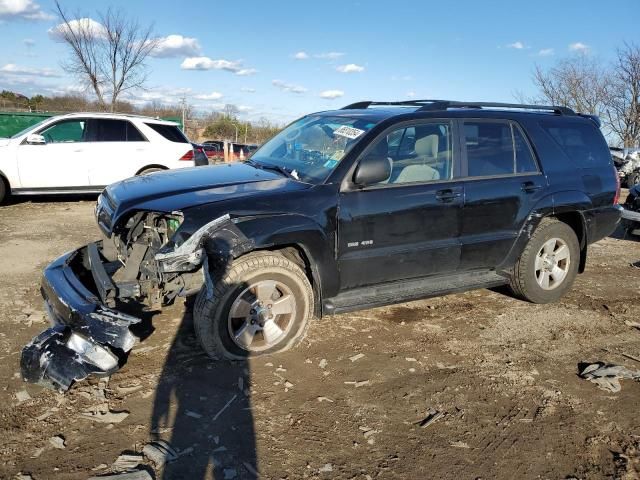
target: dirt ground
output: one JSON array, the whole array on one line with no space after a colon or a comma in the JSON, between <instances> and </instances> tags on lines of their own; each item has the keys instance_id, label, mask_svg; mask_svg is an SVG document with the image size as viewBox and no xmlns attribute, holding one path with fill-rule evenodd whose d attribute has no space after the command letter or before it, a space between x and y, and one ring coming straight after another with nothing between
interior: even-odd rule
<instances>
[{"instance_id":1,"label":"dirt ground","mask_svg":"<svg viewBox=\"0 0 640 480\"><path fill-rule=\"evenodd\" d=\"M190 313L182 302L152 317L154 332L135 347L125 367L107 380L80 381L65 395L21 382L19 362L21 347L47 326L38 283L42 268L57 256L94 239L99 234L93 218L94 198L53 200L46 198L0 206L0 478L12 478L21 472L35 479L79 479L106 474L121 452L139 453L146 442L160 437L169 441L181 455L162 470L146 466L155 478L216 479L266 478L413 479L613 478L636 479L640 474L640 383L624 379L620 393L608 393L576 375L578 362L605 361L640 370L640 363L622 354L640 358L640 331L624 323L638 320L640 269L631 265L640 259L640 241L609 237L592 246L586 272L578 278L572 292L557 304L542 306L521 302L500 291L482 290L326 318L313 324L306 340L295 350L271 357L235 363L210 361L199 348L192 333ZM95 412L129 413L118 423L97 422ZM440 412L433 423L420 426L429 413Z\"/></svg>"}]
</instances>

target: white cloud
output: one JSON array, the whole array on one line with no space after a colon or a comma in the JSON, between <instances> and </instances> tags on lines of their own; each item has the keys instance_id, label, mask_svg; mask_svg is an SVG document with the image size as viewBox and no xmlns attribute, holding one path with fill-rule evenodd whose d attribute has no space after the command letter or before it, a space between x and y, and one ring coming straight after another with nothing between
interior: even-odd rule
<instances>
[{"instance_id":1,"label":"white cloud","mask_svg":"<svg viewBox=\"0 0 640 480\"><path fill-rule=\"evenodd\" d=\"M195 56L199 53L201 48L196 38L187 37L177 34L172 34L165 37L156 38L157 43L157 47L151 54L151 56L160 58L181 57Z\"/></svg>"},{"instance_id":2,"label":"white cloud","mask_svg":"<svg viewBox=\"0 0 640 480\"><path fill-rule=\"evenodd\" d=\"M0 72L9 75L27 76L50 77L59 77L60 75L51 69L47 68L36 68L20 66L13 64L9 63L0 68Z\"/></svg>"},{"instance_id":3,"label":"white cloud","mask_svg":"<svg viewBox=\"0 0 640 480\"><path fill-rule=\"evenodd\" d=\"M256 91L256 89L248 87L242 87L241 90L242 92L249 93L255 93Z\"/></svg>"},{"instance_id":4,"label":"white cloud","mask_svg":"<svg viewBox=\"0 0 640 480\"><path fill-rule=\"evenodd\" d=\"M336 71L343 73L355 73L364 71L365 69L364 67L356 64L350 63L352 64L341 65L336 67Z\"/></svg>"},{"instance_id":5,"label":"white cloud","mask_svg":"<svg viewBox=\"0 0 640 480\"><path fill-rule=\"evenodd\" d=\"M205 56L200 56L198 57L189 57L184 60L181 65L181 68L185 70L222 70L230 72L240 76L252 75L258 71L252 68L247 68L243 66L241 61L231 61L223 59L214 60Z\"/></svg>"},{"instance_id":6,"label":"white cloud","mask_svg":"<svg viewBox=\"0 0 640 480\"><path fill-rule=\"evenodd\" d=\"M574 42L576 43L571 43L568 47L570 51L580 52L585 53L589 51L590 49L591 48L587 45L581 42Z\"/></svg>"},{"instance_id":7,"label":"white cloud","mask_svg":"<svg viewBox=\"0 0 640 480\"><path fill-rule=\"evenodd\" d=\"M554 55L555 52L553 48L545 48L547 49L543 49L539 50L537 55L540 56L549 56Z\"/></svg>"},{"instance_id":8,"label":"white cloud","mask_svg":"<svg viewBox=\"0 0 640 480\"><path fill-rule=\"evenodd\" d=\"M408 91L406 95L409 98L415 98L416 96L416 92L414 91Z\"/></svg>"},{"instance_id":9,"label":"white cloud","mask_svg":"<svg viewBox=\"0 0 640 480\"><path fill-rule=\"evenodd\" d=\"M344 92L340 90L325 90L320 93L320 97L326 99L336 99L341 97L344 96Z\"/></svg>"},{"instance_id":10,"label":"white cloud","mask_svg":"<svg viewBox=\"0 0 640 480\"><path fill-rule=\"evenodd\" d=\"M82 18L80 19L72 20L68 22L68 25L63 23L49 29L48 33L51 38L58 41L63 39L64 34L68 29L75 33L82 32L86 32L90 35L97 38L104 37L106 36L106 28L100 23L90 18Z\"/></svg>"},{"instance_id":11,"label":"white cloud","mask_svg":"<svg viewBox=\"0 0 640 480\"><path fill-rule=\"evenodd\" d=\"M223 94L215 91L208 94L203 94L195 95L194 98L201 100L218 100L222 98Z\"/></svg>"},{"instance_id":12,"label":"white cloud","mask_svg":"<svg viewBox=\"0 0 640 480\"><path fill-rule=\"evenodd\" d=\"M293 58L297 60L305 60L309 58L309 56L306 52L302 51L300 51L292 55Z\"/></svg>"},{"instance_id":13,"label":"white cloud","mask_svg":"<svg viewBox=\"0 0 640 480\"><path fill-rule=\"evenodd\" d=\"M292 84L287 83L281 80L272 80L272 85L286 92L300 94L304 93L308 90L306 88L298 85Z\"/></svg>"},{"instance_id":14,"label":"white cloud","mask_svg":"<svg viewBox=\"0 0 640 480\"><path fill-rule=\"evenodd\" d=\"M516 41L516 42L506 45L507 48L518 49L518 50L526 48L525 47L525 45L520 41Z\"/></svg>"},{"instance_id":15,"label":"white cloud","mask_svg":"<svg viewBox=\"0 0 640 480\"><path fill-rule=\"evenodd\" d=\"M32 0L0 0L0 19L5 20L20 19L36 21L41 20L51 20L53 16L42 11L41 6Z\"/></svg>"},{"instance_id":16,"label":"white cloud","mask_svg":"<svg viewBox=\"0 0 640 480\"><path fill-rule=\"evenodd\" d=\"M324 52L326 53L322 53L314 55L315 58L324 59L334 60L341 57L345 55L345 53L341 52Z\"/></svg>"},{"instance_id":17,"label":"white cloud","mask_svg":"<svg viewBox=\"0 0 640 480\"><path fill-rule=\"evenodd\" d=\"M23 43L26 47L30 48L34 46L35 46L36 43L35 40L28 38L24 39L23 38Z\"/></svg>"},{"instance_id":18,"label":"white cloud","mask_svg":"<svg viewBox=\"0 0 640 480\"><path fill-rule=\"evenodd\" d=\"M245 105L238 105L237 107L238 111L242 113L251 111L252 109L253 111L253 107Z\"/></svg>"},{"instance_id":19,"label":"white cloud","mask_svg":"<svg viewBox=\"0 0 640 480\"><path fill-rule=\"evenodd\" d=\"M258 70L253 68L243 68L234 73L239 76L248 76L253 75L258 72Z\"/></svg>"}]
</instances>

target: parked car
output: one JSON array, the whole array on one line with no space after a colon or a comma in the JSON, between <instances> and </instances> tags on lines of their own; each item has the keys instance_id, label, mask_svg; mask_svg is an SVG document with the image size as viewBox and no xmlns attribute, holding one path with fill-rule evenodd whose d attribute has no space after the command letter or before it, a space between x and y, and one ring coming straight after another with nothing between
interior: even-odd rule
<instances>
[{"instance_id":1,"label":"parked car","mask_svg":"<svg viewBox=\"0 0 640 480\"><path fill-rule=\"evenodd\" d=\"M640 149L622 148L610 147L610 150L614 164L618 172L622 184L630 188L640 184Z\"/></svg>"},{"instance_id":2,"label":"parked car","mask_svg":"<svg viewBox=\"0 0 640 480\"><path fill-rule=\"evenodd\" d=\"M210 140L204 142L202 144L208 157L221 162L224 158L224 141L214 141ZM253 144L232 144L233 153L234 159L246 159L259 147Z\"/></svg>"},{"instance_id":3,"label":"parked car","mask_svg":"<svg viewBox=\"0 0 640 480\"><path fill-rule=\"evenodd\" d=\"M48 118L6 139L0 139L0 203L8 194L19 195L49 193L75 193L100 192L106 185L131 176L149 173L156 171L194 166L194 152L190 143L175 123L152 118L132 115L93 113L72 113Z\"/></svg>"},{"instance_id":4,"label":"parked car","mask_svg":"<svg viewBox=\"0 0 640 480\"><path fill-rule=\"evenodd\" d=\"M550 303L562 298L585 267L589 245L613 232L620 219L619 184L597 117L581 115L562 107L424 100L393 103L360 102L338 110L312 114L299 119L258 149L248 161L128 179L108 186L98 199L95 216L105 239L61 256L45 269L42 291L55 324L22 350L23 378L64 389L93 372L106 374L116 370L137 339L130 328L141 320L121 310L122 301L156 308L197 292L194 308L195 332L204 350L213 358L236 359L284 351L303 339L312 318L478 288L507 285L517 297L536 303Z\"/></svg>"}]
</instances>

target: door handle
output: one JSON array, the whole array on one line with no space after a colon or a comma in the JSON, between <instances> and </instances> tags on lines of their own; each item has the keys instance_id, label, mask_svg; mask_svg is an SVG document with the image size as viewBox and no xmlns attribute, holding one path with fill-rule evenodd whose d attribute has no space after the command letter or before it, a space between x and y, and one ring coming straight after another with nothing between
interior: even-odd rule
<instances>
[{"instance_id":1,"label":"door handle","mask_svg":"<svg viewBox=\"0 0 640 480\"><path fill-rule=\"evenodd\" d=\"M521 188L525 193L532 193L542 188L542 186L538 185L531 181L527 181L522 183Z\"/></svg>"},{"instance_id":2,"label":"door handle","mask_svg":"<svg viewBox=\"0 0 640 480\"><path fill-rule=\"evenodd\" d=\"M436 192L435 196L437 200L444 202L450 201L456 198L461 197L462 194L460 192L456 192L450 189L444 189L446 190L441 190Z\"/></svg>"}]
</instances>

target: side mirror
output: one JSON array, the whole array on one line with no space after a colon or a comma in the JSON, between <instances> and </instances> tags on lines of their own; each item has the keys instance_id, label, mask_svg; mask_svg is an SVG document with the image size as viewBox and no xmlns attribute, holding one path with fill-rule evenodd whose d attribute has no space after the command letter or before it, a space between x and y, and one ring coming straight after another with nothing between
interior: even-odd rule
<instances>
[{"instance_id":1,"label":"side mirror","mask_svg":"<svg viewBox=\"0 0 640 480\"><path fill-rule=\"evenodd\" d=\"M37 134L29 134L26 139L26 143L28 144L35 145L42 145L46 144L46 141L44 136Z\"/></svg>"},{"instance_id":2,"label":"side mirror","mask_svg":"<svg viewBox=\"0 0 640 480\"><path fill-rule=\"evenodd\" d=\"M355 184L361 187L378 183L387 180L391 174L391 163L388 157L376 155L368 155L361 160L355 171L353 179Z\"/></svg>"}]
</instances>

